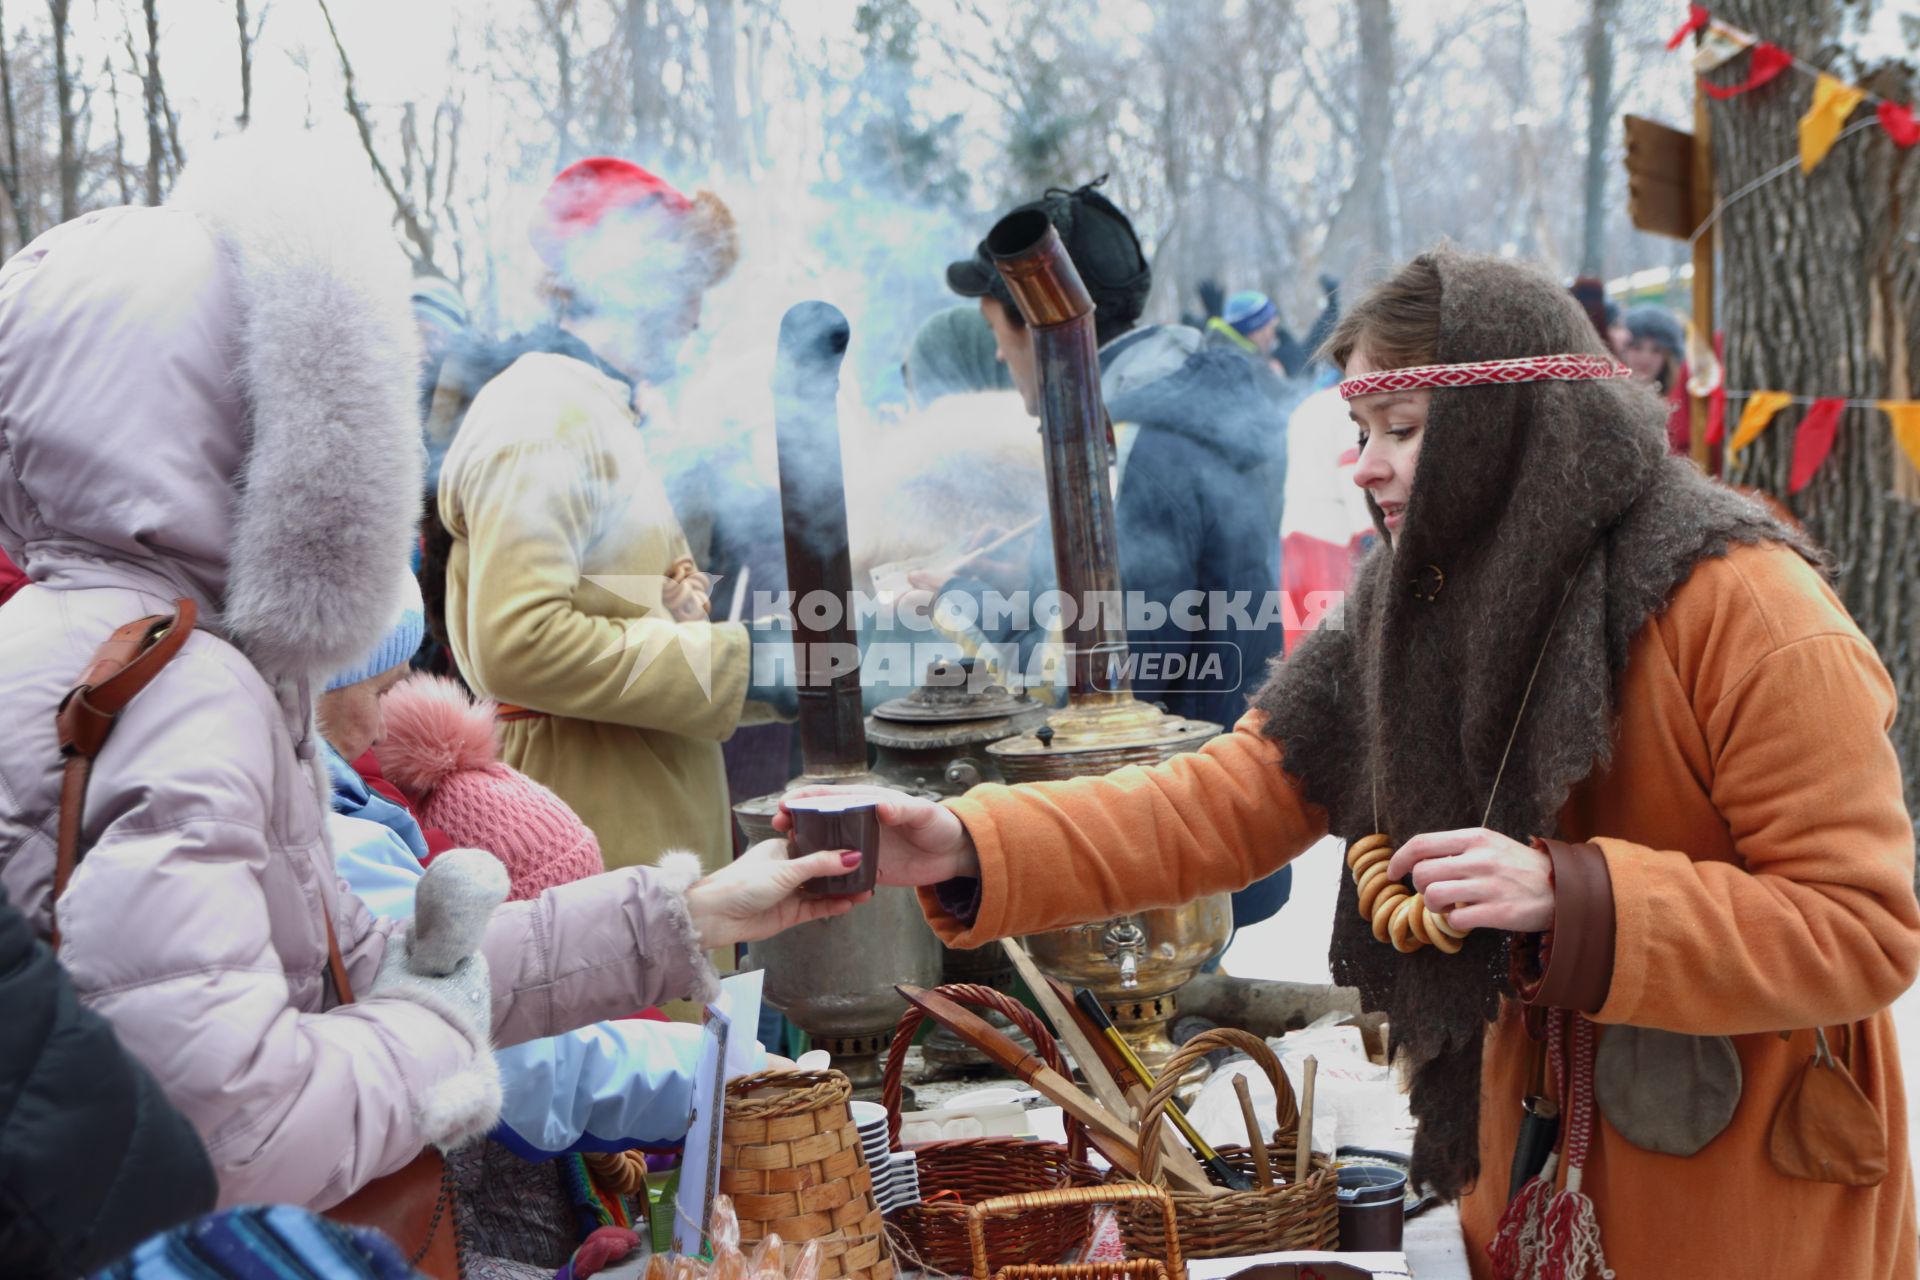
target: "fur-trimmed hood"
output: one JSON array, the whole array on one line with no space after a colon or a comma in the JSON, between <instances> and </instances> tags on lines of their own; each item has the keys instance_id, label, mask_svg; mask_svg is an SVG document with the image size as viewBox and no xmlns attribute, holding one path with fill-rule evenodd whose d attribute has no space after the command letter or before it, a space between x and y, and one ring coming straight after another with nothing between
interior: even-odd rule
<instances>
[{"instance_id":1,"label":"fur-trimmed hood","mask_svg":"<svg viewBox=\"0 0 1920 1280\"><path fill-rule=\"evenodd\" d=\"M418 341L408 313L406 268L380 217L340 193L358 189L291 162L261 138L225 142L186 175L168 207L107 209L43 234L0 271L0 544L37 582L58 588L121 587L196 599L204 624L234 641L268 677L319 675L360 658L399 607L397 573L418 522L422 460L414 400Z\"/></svg>"}]
</instances>

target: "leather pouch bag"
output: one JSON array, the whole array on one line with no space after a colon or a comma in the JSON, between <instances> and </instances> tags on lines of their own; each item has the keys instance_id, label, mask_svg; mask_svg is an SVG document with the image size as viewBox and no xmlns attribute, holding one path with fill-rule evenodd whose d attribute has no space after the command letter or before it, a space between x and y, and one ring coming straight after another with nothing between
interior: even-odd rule
<instances>
[{"instance_id":1,"label":"leather pouch bag","mask_svg":"<svg viewBox=\"0 0 1920 1280\"><path fill-rule=\"evenodd\" d=\"M1597 1105L1610 1124L1631 1144L1646 1150L1684 1157L1694 1155L1727 1128L1740 1099L1743 1086L1741 1063L1732 1042L1725 1036L1699 1036L1616 1024L1605 1029L1596 1057L1594 1086Z\"/></svg>"},{"instance_id":2,"label":"leather pouch bag","mask_svg":"<svg viewBox=\"0 0 1920 1280\"><path fill-rule=\"evenodd\" d=\"M179 651L196 625L197 613L192 600L180 599L173 616L155 615L122 626L104 643L60 705L55 722L64 761L54 883L55 916L54 945L58 946L57 903L85 853L80 843L86 790L93 762L125 707ZM442 1155L430 1146L398 1171L371 1182L324 1215L347 1225L377 1228L398 1244L412 1266L434 1280L460 1280L462 1272L454 1219L453 1187ZM340 1003L351 1003L353 998L330 919L325 921L330 973Z\"/></svg>"},{"instance_id":3,"label":"leather pouch bag","mask_svg":"<svg viewBox=\"0 0 1920 1280\"><path fill-rule=\"evenodd\" d=\"M1860 1187L1876 1186L1887 1176L1890 1166L1885 1123L1846 1067L1831 1054L1823 1029L1815 1029L1815 1051L1783 1098L1775 1115L1769 1139L1769 1156L1775 1168L1788 1177Z\"/></svg>"}]
</instances>

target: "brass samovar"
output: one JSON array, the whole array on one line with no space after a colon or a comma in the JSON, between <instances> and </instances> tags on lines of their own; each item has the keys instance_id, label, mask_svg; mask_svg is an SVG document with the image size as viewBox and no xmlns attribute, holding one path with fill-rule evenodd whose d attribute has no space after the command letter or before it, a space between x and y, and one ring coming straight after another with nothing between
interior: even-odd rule
<instances>
[{"instance_id":1,"label":"brass samovar","mask_svg":"<svg viewBox=\"0 0 1920 1280\"><path fill-rule=\"evenodd\" d=\"M772 823L784 791L806 783L900 785L868 772L860 687L860 657L854 630L844 490L836 409L839 367L851 333L843 314L828 304L810 301L791 308L782 320L775 384L775 414L789 587L795 600L793 644L803 771L786 789L734 805L735 818L749 844L776 836ZM834 919L803 924L750 946L750 965L765 970L765 999L806 1032L861 1091L878 1091L881 1061L904 1006L893 984L936 985L940 979L940 949L911 889L882 887L871 900ZM842 606L831 624L802 604L813 592L837 596Z\"/></svg>"},{"instance_id":2,"label":"brass samovar","mask_svg":"<svg viewBox=\"0 0 1920 1280\"><path fill-rule=\"evenodd\" d=\"M1149 765L1196 748L1223 729L1216 724L1179 718L1132 697L1124 622L1114 609L1091 604L1122 601L1106 412L1101 393L1092 300L1045 213L1029 209L1009 215L992 229L985 244L1031 332L1039 372L1046 475L1058 587L1077 604L1075 620L1062 639L1069 645L1068 703L1034 731L990 745L986 751L1009 783L1106 774L1132 764ZM1177 990L1223 951L1231 937L1231 895L1221 893L1186 904L1032 936L1027 942L1038 966L1063 981L1092 988L1147 1066L1157 1070L1176 1050L1167 1033Z\"/></svg>"}]
</instances>

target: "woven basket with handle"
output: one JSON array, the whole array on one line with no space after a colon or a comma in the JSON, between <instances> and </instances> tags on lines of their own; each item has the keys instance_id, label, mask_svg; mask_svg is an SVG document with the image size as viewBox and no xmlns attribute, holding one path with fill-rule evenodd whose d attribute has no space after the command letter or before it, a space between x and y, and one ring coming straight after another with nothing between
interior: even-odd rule
<instances>
[{"instance_id":1,"label":"woven basket with handle","mask_svg":"<svg viewBox=\"0 0 1920 1280\"><path fill-rule=\"evenodd\" d=\"M1141 1280L1185 1280L1186 1272L1182 1259L1174 1206L1165 1189L1139 1182L1098 1187L1065 1189L992 1198L972 1206L967 1213L973 1280L1102 1280L1115 1276L1137 1277ZM1097 1202L1137 1208L1143 1213L1157 1209L1161 1228L1157 1254L1149 1258L1110 1262L1055 1265L1033 1264L1009 1265L994 1272L990 1266L986 1238L992 1222L1013 1215L1048 1213Z\"/></svg>"},{"instance_id":2,"label":"woven basket with handle","mask_svg":"<svg viewBox=\"0 0 1920 1280\"><path fill-rule=\"evenodd\" d=\"M1283 1175L1290 1179L1283 1184L1260 1188L1251 1152L1234 1145L1217 1149L1228 1163L1255 1180L1256 1189L1211 1196L1176 1189L1170 1192L1180 1241L1188 1257L1217 1258L1286 1250L1333 1249L1338 1238L1337 1178L1326 1155L1312 1154L1306 1179L1293 1183L1300 1113L1289 1081L1270 1048L1258 1037L1239 1029L1219 1028L1202 1033L1186 1043L1167 1063L1141 1112L1142 1181L1152 1182L1158 1170L1165 1109L1184 1075L1210 1052L1222 1048L1245 1051L1271 1079L1276 1091L1276 1128L1268 1146L1276 1184ZM1121 1228L1129 1251L1157 1257L1162 1235L1145 1205L1134 1204L1121 1211ZM1125 1184L1116 1174L1112 1183Z\"/></svg>"},{"instance_id":3,"label":"woven basket with handle","mask_svg":"<svg viewBox=\"0 0 1920 1280\"><path fill-rule=\"evenodd\" d=\"M805 1242L818 1241L822 1251L822 1280L892 1280L894 1269L871 1179L850 1107L851 1085L842 1072L762 1072L728 1084L721 1152L720 1190L732 1197L740 1226L743 1249L776 1232L783 1242L786 1266L791 1268Z\"/></svg>"},{"instance_id":4,"label":"woven basket with handle","mask_svg":"<svg viewBox=\"0 0 1920 1280\"><path fill-rule=\"evenodd\" d=\"M1085 1135L1077 1121L1067 1119L1069 1146L1008 1137L944 1140L915 1147L923 1203L899 1208L887 1217L913 1255L902 1262L930 1272L961 1273L970 1263L969 1207L988 1198L1098 1184L1101 1175L1084 1161ZM995 1220L986 1227L985 1248L995 1270L1017 1265L1054 1262L1086 1241L1092 1220L1090 1204L1074 1201ZM939 987L937 992L959 1003L1005 1015L1033 1041L1037 1054L1056 1071L1064 1067L1055 1040L1036 1014L999 991L980 985L958 984ZM882 1100L888 1112L890 1147L900 1149L902 1078L906 1053L924 1016L911 1006L898 1023L886 1063Z\"/></svg>"}]
</instances>

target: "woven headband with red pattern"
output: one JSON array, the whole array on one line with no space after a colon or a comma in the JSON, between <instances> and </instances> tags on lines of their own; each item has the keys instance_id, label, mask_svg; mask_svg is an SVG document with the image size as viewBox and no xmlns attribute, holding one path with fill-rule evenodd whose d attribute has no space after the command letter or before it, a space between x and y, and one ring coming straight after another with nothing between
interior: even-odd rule
<instances>
[{"instance_id":1,"label":"woven headband with red pattern","mask_svg":"<svg viewBox=\"0 0 1920 1280\"><path fill-rule=\"evenodd\" d=\"M1631 370L1606 356L1586 354L1562 354L1557 355L1392 369L1345 379L1337 385L1343 399L1390 391L1494 385L1554 380L1600 380L1632 377Z\"/></svg>"}]
</instances>

